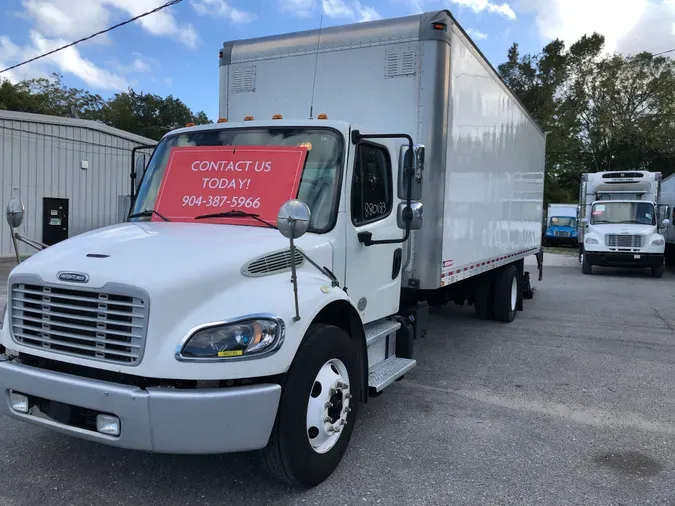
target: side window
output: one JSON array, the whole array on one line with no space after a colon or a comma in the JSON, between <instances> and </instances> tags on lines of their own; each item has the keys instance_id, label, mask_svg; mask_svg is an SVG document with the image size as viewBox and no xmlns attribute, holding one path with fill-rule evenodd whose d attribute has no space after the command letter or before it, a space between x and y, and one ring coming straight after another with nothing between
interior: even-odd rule
<instances>
[{"instance_id":1,"label":"side window","mask_svg":"<svg viewBox=\"0 0 675 506\"><path fill-rule=\"evenodd\" d=\"M352 221L355 226L361 226L381 219L389 215L392 209L393 199L392 169L390 156L387 150L381 147L366 143L362 143L358 146L352 183L351 200L351 207Z\"/></svg>"}]
</instances>

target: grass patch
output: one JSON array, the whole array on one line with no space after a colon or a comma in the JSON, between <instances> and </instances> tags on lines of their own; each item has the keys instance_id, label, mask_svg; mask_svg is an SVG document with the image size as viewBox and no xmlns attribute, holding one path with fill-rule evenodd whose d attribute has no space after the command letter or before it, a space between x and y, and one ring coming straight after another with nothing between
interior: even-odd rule
<instances>
[{"instance_id":1,"label":"grass patch","mask_svg":"<svg viewBox=\"0 0 675 506\"><path fill-rule=\"evenodd\" d=\"M571 256L578 256L578 248L574 247L558 246L553 247L544 247L544 252L547 253L564 255Z\"/></svg>"}]
</instances>

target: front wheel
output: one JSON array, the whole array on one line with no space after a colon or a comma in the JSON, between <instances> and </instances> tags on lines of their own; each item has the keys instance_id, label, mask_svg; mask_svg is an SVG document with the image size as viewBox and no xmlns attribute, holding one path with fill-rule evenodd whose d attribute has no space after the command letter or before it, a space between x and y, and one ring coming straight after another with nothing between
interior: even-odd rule
<instances>
[{"instance_id":1,"label":"front wheel","mask_svg":"<svg viewBox=\"0 0 675 506\"><path fill-rule=\"evenodd\" d=\"M651 276L655 278L661 278L665 272L665 268L662 264L662 266L655 267L651 267Z\"/></svg>"},{"instance_id":2,"label":"front wheel","mask_svg":"<svg viewBox=\"0 0 675 506\"><path fill-rule=\"evenodd\" d=\"M588 275L592 274L592 266L588 260L586 254L583 254L582 263L582 273Z\"/></svg>"},{"instance_id":3,"label":"front wheel","mask_svg":"<svg viewBox=\"0 0 675 506\"><path fill-rule=\"evenodd\" d=\"M322 324L311 326L305 340L301 346L291 367L282 394L276 421L267 446L262 452L263 464L275 478L292 485L308 488L316 486L329 477L339 464L349 443L356 419L357 405L361 391L361 377L358 348L355 343L345 331L335 326Z\"/></svg>"}]
</instances>

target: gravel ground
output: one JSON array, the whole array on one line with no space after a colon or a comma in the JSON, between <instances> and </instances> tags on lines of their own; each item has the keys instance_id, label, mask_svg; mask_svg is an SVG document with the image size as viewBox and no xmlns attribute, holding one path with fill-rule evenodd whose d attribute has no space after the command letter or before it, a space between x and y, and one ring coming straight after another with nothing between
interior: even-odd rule
<instances>
[{"instance_id":1,"label":"gravel ground","mask_svg":"<svg viewBox=\"0 0 675 506\"><path fill-rule=\"evenodd\" d=\"M369 504L394 505L516 504L521 505L627 505L675 504L675 374L675 317L672 313L675 275L669 272L661 279L652 279L642 272L597 269L592 276L583 276L575 257L569 266L555 266L564 260L547 254L543 282L535 282L535 298L525 302L525 309L512 324L477 321L471 308L451 306L433 312L428 336L415 344L418 368L362 408L350 448L338 470L327 482L310 491L291 490L262 479L253 454L214 456L166 456L119 450L77 440L0 417L0 503L4 505L221 505Z\"/></svg>"}]
</instances>

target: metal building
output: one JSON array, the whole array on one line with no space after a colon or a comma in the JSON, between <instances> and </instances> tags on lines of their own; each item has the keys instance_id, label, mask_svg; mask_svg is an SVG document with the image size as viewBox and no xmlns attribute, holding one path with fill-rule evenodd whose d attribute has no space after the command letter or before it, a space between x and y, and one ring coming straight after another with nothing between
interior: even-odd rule
<instances>
[{"instance_id":1,"label":"metal building","mask_svg":"<svg viewBox=\"0 0 675 506\"><path fill-rule=\"evenodd\" d=\"M92 121L77 119L0 110L0 204L4 214L4 208L11 198L18 197L24 202L26 211L24 223L17 231L21 234L50 245L80 233L123 221L129 208L130 172L133 148L140 145L154 145L155 141ZM14 256L10 230L3 218L0 227L0 258ZM36 251L21 243L20 255L30 255ZM140 151L143 161L151 150Z\"/></svg>"}]
</instances>

